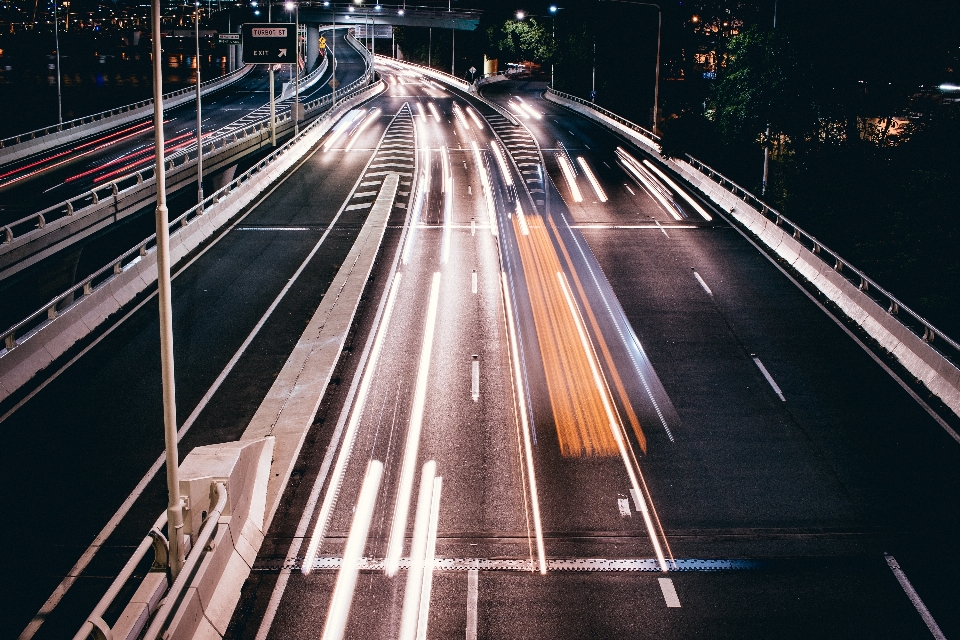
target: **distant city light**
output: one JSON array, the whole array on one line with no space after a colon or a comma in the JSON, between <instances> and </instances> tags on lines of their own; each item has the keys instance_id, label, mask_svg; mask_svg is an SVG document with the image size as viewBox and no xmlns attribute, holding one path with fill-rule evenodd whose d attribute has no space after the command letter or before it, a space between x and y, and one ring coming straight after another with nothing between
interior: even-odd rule
<instances>
[{"instance_id":1,"label":"distant city light","mask_svg":"<svg viewBox=\"0 0 960 640\"><path fill-rule=\"evenodd\" d=\"M960 85L949 83L944 83L939 85L939 90L943 92L960 92Z\"/></svg>"}]
</instances>

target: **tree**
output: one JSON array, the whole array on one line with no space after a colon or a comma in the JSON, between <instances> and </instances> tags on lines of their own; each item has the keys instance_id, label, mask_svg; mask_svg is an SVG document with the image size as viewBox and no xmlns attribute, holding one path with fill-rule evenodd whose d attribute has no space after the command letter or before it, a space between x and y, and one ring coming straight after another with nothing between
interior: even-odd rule
<instances>
[{"instance_id":1,"label":"tree","mask_svg":"<svg viewBox=\"0 0 960 640\"><path fill-rule=\"evenodd\" d=\"M529 60L540 64L549 63L556 54L556 46L550 30L533 18L523 20L508 20L500 27L490 27L487 32L490 48L497 53L498 57L505 54L518 60Z\"/></svg>"}]
</instances>

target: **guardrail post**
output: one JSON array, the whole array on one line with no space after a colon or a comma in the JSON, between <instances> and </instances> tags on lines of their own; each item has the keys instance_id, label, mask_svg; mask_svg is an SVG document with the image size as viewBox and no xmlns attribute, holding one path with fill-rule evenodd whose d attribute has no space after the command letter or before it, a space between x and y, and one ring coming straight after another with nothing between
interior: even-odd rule
<instances>
[{"instance_id":1,"label":"guardrail post","mask_svg":"<svg viewBox=\"0 0 960 640\"><path fill-rule=\"evenodd\" d=\"M82 292L84 296L87 296L92 294L92 283L88 281L84 283Z\"/></svg>"},{"instance_id":2,"label":"guardrail post","mask_svg":"<svg viewBox=\"0 0 960 640\"><path fill-rule=\"evenodd\" d=\"M936 334L929 326L925 325L923 339L924 342L930 343L934 342Z\"/></svg>"},{"instance_id":3,"label":"guardrail post","mask_svg":"<svg viewBox=\"0 0 960 640\"><path fill-rule=\"evenodd\" d=\"M38 220L38 228L42 229L43 228L45 227L45 218L42 214L38 214L37 218Z\"/></svg>"},{"instance_id":4,"label":"guardrail post","mask_svg":"<svg viewBox=\"0 0 960 640\"><path fill-rule=\"evenodd\" d=\"M3 227L4 239L4 243L11 243L13 240L13 234L12 229L8 226Z\"/></svg>"},{"instance_id":5,"label":"guardrail post","mask_svg":"<svg viewBox=\"0 0 960 640\"><path fill-rule=\"evenodd\" d=\"M119 261L113 264L113 271L114 275L118 275L122 273L122 267L120 262Z\"/></svg>"},{"instance_id":6,"label":"guardrail post","mask_svg":"<svg viewBox=\"0 0 960 640\"><path fill-rule=\"evenodd\" d=\"M899 311L899 307L897 303L891 299L890 304L888 308L888 312L892 315L896 315Z\"/></svg>"},{"instance_id":7,"label":"guardrail post","mask_svg":"<svg viewBox=\"0 0 960 640\"><path fill-rule=\"evenodd\" d=\"M869 285L867 281L867 280L862 277L861 278L861 283L859 287L859 289L863 292L867 292L869 289Z\"/></svg>"},{"instance_id":8,"label":"guardrail post","mask_svg":"<svg viewBox=\"0 0 960 640\"><path fill-rule=\"evenodd\" d=\"M92 191L92 204L98 204L99 200L99 199L98 195L96 191Z\"/></svg>"},{"instance_id":9,"label":"guardrail post","mask_svg":"<svg viewBox=\"0 0 960 640\"><path fill-rule=\"evenodd\" d=\"M72 204L73 203L68 201L67 204L67 215L69 216L73 216L75 212Z\"/></svg>"},{"instance_id":10,"label":"guardrail post","mask_svg":"<svg viewBox=\"0 0 960 640\"><path fill-rule=\"evenodd\" d=\"M834 269L837 273L842 272L843 266L839 259L835 255L835 264Z\"/></svg>"},{"instance_id":11,"label":"guardrail post","mask_svg":"<svg viewBox=\"0 0 960 640\"><path fill-rule=\"evenodd\" d=\"M17 346L16 335L12 332L4 336L4 341L7 352L13 349Z\"/></svg>"},{"instance_id":12,"label":"guardrail post","mask_svg":"<svg viewBox=\"0 0 960 640\"><path fill-rule=\"evenodd\" d=\"M58 314L57 307L56 309L56 304L51 304L47 309L47 314L48 320L52 320L56 318Z\"/></svg>"}]
</instances>

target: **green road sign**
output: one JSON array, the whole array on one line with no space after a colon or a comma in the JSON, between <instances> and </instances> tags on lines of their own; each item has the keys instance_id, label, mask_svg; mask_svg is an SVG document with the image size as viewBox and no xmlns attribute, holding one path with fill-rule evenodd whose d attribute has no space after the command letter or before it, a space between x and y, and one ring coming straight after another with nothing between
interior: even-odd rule
<instances>
[{"instance_id":1,"label":"green road sign","mask_svg":"<svg viewBox=\"0 0 960 640\"><path fill-rule=\"evenodd\" d=\"M296 38L295 25L291 23L248 23L243 25L242 54L242 60L244 64L273 63L294 63L296 59Z\"/></svg>"}]
</instances>

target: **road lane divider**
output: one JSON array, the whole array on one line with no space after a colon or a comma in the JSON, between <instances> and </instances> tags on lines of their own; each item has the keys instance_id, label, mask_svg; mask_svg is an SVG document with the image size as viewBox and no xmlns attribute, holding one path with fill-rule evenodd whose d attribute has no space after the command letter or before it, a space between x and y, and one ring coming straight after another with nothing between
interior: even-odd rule
<instances>
[{"instance_id":1,"label":"road lane divider","mask_svg":"<svg viewBox=\"0 0 960 640\"><path fill-rule=\"evenodd\" d=\"M932 635L937 640L946 640L945 636L905 574L894 557L890 555L885 555L886 562L904 591L928 628Z\"/></svg>"},{"instance_id":2,"label":"road lane divider","mask_svg":"<svg viewBox=\"0 0 960 640\"><path fill-rule=\"evenodd\" d=\"M681 604L672 579L668 578L659 578L658 582L665 601L668 608L680 608Z\"/></svg>"},{"instance_id":3,"label":"road lane divider","mask_svg":"<svg viewBox=\"0 0 960 640\"><path fill-rule=\"evenodd\" d=\"M712 297L713 295L712 291L709 287L704 280L696 270L695 268L691 268L694 276L697 281L706 293Z\"/></svg>"},{"instance_id":4,"label":"road lane divider","mask_svg":"<svg viewBox=\"0 0 960 640\"><path fill-rule=\"evenodd\" d=\"M477 294L478 277L475 268L471 275L471 283L472 293Z\"/></svg>"},{"instance_id":5,"label":"road lane divider","mask_svg":"<svg viewBox=\"0 0 960 640\"><path fill-rule=\"evenodd\" d=\"M752 359L776 394L784 403L786 400L781 390L769 372L760 360L760 359L753 354L751 354Z\"/></svg>"},{"instance_id":6,"label":"road lane divider","mask_svg":"<svg viewBox=\"0 0 960 640\"><path fill-rule=\"evenodd\" d=\"M530 496L537 552L537 563L540 573L546 575L547 565L545 550L532 448L528 411L516 324L513 314L513 306L506 272L501 272L501 280L504 308L510 345L510 356L515 394L515 407L519 415L523 446L523 457Z\"/></svg>"},{"instance_id":7,"label":"road lane divider","mask_svg":"<svg viewBox=\"0 0 960 640\"><path fill-rule=\"evenodd\" d=\"M343 556L342 564L335 584L327 617L321 640L341 640L344 636L365 546L371 522L383 471L383 463L372 459L368 465L357 503L354 511L354 515Z\"/></svg>"},{"instance_id":8,"label":"road lane divider","mask_svg":"<svg viewBox=\"0 0 960 640\"><path fill-rule=\"evenodd\" d=\"M407 526L414 471L418 454L433 346L440 289L440 273L435 273L432 280L414 396L408 428L392 524L387 553L387 575L392 576L396 574L398 568Z\"/></svg>"},{"instance_id":9,"label":"road lane divider","mask_svg":"<svg viewBox=\"0 0 960 640\"><path fill-rule=\"evenodd\" d=\"M431 460L423 464L413 531L405 591L401 612L400 640L415 640L419 616L424 567L436 468L436 462Z\"/></svg>"},{"instance_id":10,"label":"road lane divider","mask_svg":"<svg viewBox=\"0 0 960 640\"><path fill-rule=\"evenodd\" d=\"M474 402L478 402L480 393L480 373L478 355L474 354L472 357L471 368L471 394Z\"/></svg>"},{"instance_id":11,"label":"road lane divider","mask_svg":"<svg viewBox=\"0 0 960 640\"><path fill-rule=\"evenodd\" d=\"M466 616L466 625L465 636L466 640L477 640L478 636L478 583L479 571L476 569L468 569L467 597Z\"/></svg>"}]
</instances>

